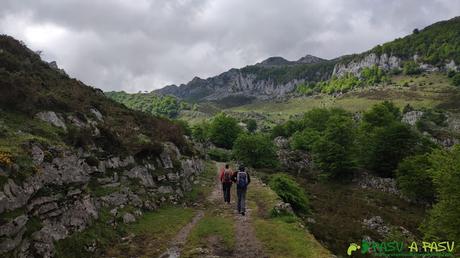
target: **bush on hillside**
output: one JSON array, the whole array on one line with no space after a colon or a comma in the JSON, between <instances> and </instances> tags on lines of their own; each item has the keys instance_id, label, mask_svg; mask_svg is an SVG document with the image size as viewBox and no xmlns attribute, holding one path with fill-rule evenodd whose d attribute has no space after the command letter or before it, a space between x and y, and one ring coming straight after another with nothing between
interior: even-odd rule
<instances>
[{"instance_id":1,"label":"bush on hillside","mask_svg":"<svg viewBox=\"0 0 460 258\"><path fill-rule=\"evenodd\" d=\"M209 158L216 161L221 162L227 162L231 160L231 152L228 150L217 148L213 148L208 151Z\"/></svg>"},{"instance_id":2,"label":"bush on hillside","mask_svg":"<svg viewBox=\"0 0 460 258\"><path fill-rule=\"evenodd\" d=\"M417 155L408 157L399 163L398 168L396 172L396 178L398 186L406 196L414 200L419 200L433 202L435 197L435 194L432 177L429 170L431 166L428 155Z\"/></svg>"},{"instance_id":3,"label":"bush on hillside","mask_svg":"<svg viewBox=\"0 0 460 258\"><path fill-rule=\"evenodd\" d=\"M406 75L414 75L421 74L422 71L417 63L413 61L408 61L403 64L403 73Z\"/></svg>"},{"instance_id":4,"label":"bush on hillside","mask_svg":"<svg viewBox=\"0 0 460 258\"><path fill-rule=\"evenodd\" d=\"M295 180L291 177L285 174L274 174L269 181L269 185L271 189L277 193L284 202L290 203L293 209L297 212L303 213L307 213L309 209L309 201L305 192Z\"/></svg>"},{"instance_id":5,"label":"bush on hillside","mask_svg":"<svg viewBox=\"0 0 460 258\"><path fill-rule=\"evenodd\" d=\"M249 132L251 132L251 133L256 131L257 129L257 121L253 119L250 119L246 121L246 127Z\"/></svg>"},{"instance_id":6,"label":"bush on hillside","mask_svg":"<svg viewBox=\"0 0 460 258\"><path fill-rule=\"evenodd\" d=\"M233 147L233 153L235 157L238 161L242 161L246 165L251 166L256 168L267 167L272 167L277 165L277 159L276 148L273 142L269 137L265 135L260 133L254 134L241 134L236 140Z\"/></svg>"},{"instance_id":7,"label":"bush on hillside","mask_svg":"<svg viewBox=\"0 0 460 258\"><path fill-rule=\"evenodd\" d=\"M458 73L452 77L452 84L455 86L460 86L460 73Z\"/></svg>"}]
</instances>

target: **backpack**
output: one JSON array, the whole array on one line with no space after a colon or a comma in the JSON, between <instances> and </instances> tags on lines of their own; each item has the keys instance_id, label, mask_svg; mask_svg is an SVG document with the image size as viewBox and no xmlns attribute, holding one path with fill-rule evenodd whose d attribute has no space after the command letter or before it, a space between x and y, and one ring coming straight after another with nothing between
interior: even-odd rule
<instances>
[{"instance_id":1,"label":"backpack","mask_svg":"<svg viewBox=\"0 0 460 258\"><path fill-rule=\"evenodd\" d=\"M248 184L248 178L247 173L243 171L239 171L237 174L237 186L240 188L246 188Z\"/></svg>"},{"instance_id":2,"label":"backpack","mask_svg":"<svg viewBox=\"0 0 460 258\"><path fill-rule=\"evenodd\" d=\"M231 171L229 169L225 169L224 171L223 182L228 183L232 182L231 181L231 176L232 178Z\"/></svg>"}]
</instances>

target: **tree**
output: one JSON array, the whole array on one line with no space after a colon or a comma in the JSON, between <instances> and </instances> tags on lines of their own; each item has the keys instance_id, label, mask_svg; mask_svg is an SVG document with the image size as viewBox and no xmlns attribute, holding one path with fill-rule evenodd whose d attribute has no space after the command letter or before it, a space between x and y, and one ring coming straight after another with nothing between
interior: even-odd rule
<instances>
[{"instance_id":1,"label":"tree","mask_svg":"<svg viewBox=\"0 0 460 258\"><path fill-rule=\"evenodd\" d=\"M451 241L460 242L460 187L460 145L456 145L451 151L445 150L435 150L430 156L430 161L432 165L430 172L433 177L433 181L438 201L429 212L428 218L422 225L421 229L427 239L439 240L444 239Z\"/></svg>"},{"instance_id":2,"label":"tree","mask_svg":"<svg viewBox=\"0 0 460 258\"><path fill-rule=\"evenodd\" d=\"M203 123L197 124L192 126L191 131L192 138L196 141L201 142L205 142L209 140L210 128L210 124L206 122L201 122Z\"/></svg>"},{"instance_id":3,"label":"tree","mask_svg":"<svg viewBox=\"0 0 460 258\"><path fill-rule=\"evenodd\" d=\"M320 169L336 178L340 178L347 177L354 167L354 162L352 156L352 151L354 139L354 134L353 130L354 126L351 117L340 116L332 116L327 123L324 135L317 140L313 145L313 155L315 162Z\"/></svg>"},{"instance_id":4,"label":"tree","mask_svg":"<svg viewBox=\"0 0 460 258\"><path fill-rule=\"evenodd\" d=\"M393 172L397 167L397 166L402 159L415 153L419 138L413 130L407 125L400 122L394 122L387 126L378 128L374 131L371 139L369 143L368 162L368 166L379 175L383 177L393 177Z\"/></svg>"},{"instance_id":5,"label":"tree","mask_svg":"<svg viewBox=\"0 0 460 258\"><path fill-rule=\"evenodd\" d=\"M224 148L231 149L235 140L242 131L236 119L227 115L223 113L220 113L214 117L210 123L209 134L210 139L216 146Z\"/></svg>"},{"instance_id":6,"label":"tree","mask_svg":"<svg viewBox=\"0 0 460 258\"><path fill-rule=\"evenodd\" d=\"M321 136L319 132L313 129L309 128L308 128L304 130L303 131L294 133L291 139L291 145L293 149L308 151L311 151L313 146L316 141L318 141Z\"/></svg>"},{"instance_id":7,"label":"tree","mask_svg":"<svg viewBox=\"0 0 460 258\"><path fill-rule=\"evenodd\" d=\"M419 33L419 29L417 28L416 28L413 30L413 34L418 34Z\"/></svg>"},{"instance_id":8,"label":"tree","mask_svg":"<svg viewBox=\"0 0 460 258\"><path fill-rule=\"evenodd\" d=\"M246 126L248 131L251 132L251 133L256 131L257 129L257 124L256 120L252 119L249 119L247 122Z\"/></svg>"},{"instance_id":9,"label":"tree","mask_svg":"<svg viewBox=\"0 0 460 258\"><path fill-rule=\"evenodd\" d=\"M266 135L259 133L254 134L241 134L236 140L233 147L233 153L236 159L243 162L245 164L256 168L265 167L271 167L275 166L277 162L276 148L272 140Z\"/></svg>"},{"instance_id":10,"label":"tree","mask_svg":"<svg viewBox=\"0 0 460 258\"><path fill-rule=\"evenodd\" d=\"M406 196L414 200L434 201L435 193L432 177L429 170L431 167L431 163L429 160L429 154L423 155L417 155L408 157L399 163L398 168L396 172L396 178L398 186Z\"/></svg>"},{"instance_id":11,"label":"tree","mask_svg":"<svg viewBox=\"0 0 460 258\"><path fill-rule=\"evenodd\" d=\"M373 127L379 127L384 126L397 121L401 121L401 114L399 108L395 106L392 102L384 101L384 102L374 105L369 111L364 113L363 118L363 122L367 125Z\"/></svg>"}]
</instances>

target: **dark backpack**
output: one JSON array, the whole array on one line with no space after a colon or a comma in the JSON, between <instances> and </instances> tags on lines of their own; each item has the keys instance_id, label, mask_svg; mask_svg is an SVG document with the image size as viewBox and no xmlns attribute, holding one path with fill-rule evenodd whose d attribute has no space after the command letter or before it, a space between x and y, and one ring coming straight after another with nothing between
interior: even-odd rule
<instances>
[{"instance_id":1,"label":"dark backpack","mask_svg":"<svg viewBox=\"0 0 460 258\"><path fill-rule=\"evenodd\" d=\"M248 177L247 173L243 171L239 171L237 175L237 186L240 188L246 188L248 184Z\"/></svg>"},{"instance_id":2,"label":"dark backpack","mask_svg":"<svg viewBox=\"0 0 460 258\"><path fill-rule=\"evenodd\" d=\"M231 181L231 179L232 175L230 170L225 169L224 171L223 182L228 183L232 182Z\"/></svg>"}]
</instances>

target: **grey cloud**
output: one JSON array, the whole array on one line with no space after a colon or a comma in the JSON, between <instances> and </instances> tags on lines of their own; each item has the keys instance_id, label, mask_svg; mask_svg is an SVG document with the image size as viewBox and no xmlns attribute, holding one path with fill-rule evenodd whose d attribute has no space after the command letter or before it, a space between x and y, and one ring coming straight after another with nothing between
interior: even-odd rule
<instances>
[{"instance_id":1,"label":"grey cloud","mask_svg":"<svg viewBox=\"0 0 460 258\"><path fill-rule=\"evenodd\" d=\"M311 54L326 58L333 58L345 54L363 51L376 45L411 32L415 27L422 28L436 21L452 18L460 13L460 2L445 0L330 0L314 1L288 0L284 1L272 0L172 0L168 1L152 0L131 1L127 0L31 0L25 1L3 0L0 12L0 32L9 34L23 40L30 48L44 50L44 59L55 60L70 74L91 85L107 90L125 90L130 91L149 90L173 83L178 84L187 82L195 76L206 77L215 75L233 67L240 67L258 62L270 56L283 56L289 59L297 59L307 54Z\"/></svg>"}]
</instances>

